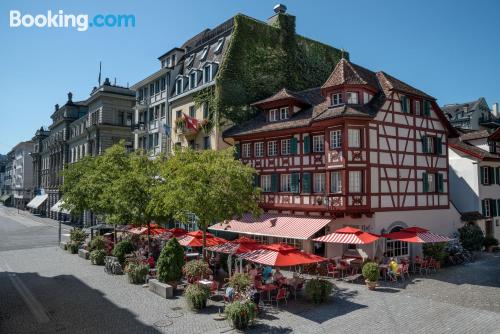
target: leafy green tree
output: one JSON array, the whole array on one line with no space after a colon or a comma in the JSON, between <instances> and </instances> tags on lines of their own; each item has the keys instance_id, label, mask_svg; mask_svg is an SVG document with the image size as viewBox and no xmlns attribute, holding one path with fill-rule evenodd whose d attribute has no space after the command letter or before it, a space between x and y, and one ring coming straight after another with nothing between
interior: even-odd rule
<instances>
[{"instance_id":1,"label":"leafy green tree","mask_svg":"<svg viewBox=\"0 0 500 334\"><path fill-rule=\"evenodd\" d=\"M102 190L101 185L96 182L95 183L93 171L95 170L96 163L96 159L89 156L87 156L75 163L68 165L63 171L64 182L61 187L63 194L64 201L63 208L70 210L75 214L80 214L89 209L95 207L95 200L99 195Z\"/></svg>"},{"instance_id":2,"label":"leafy green tree","mask_svg":"<svg viewBox=\"0 0 500 334\"><path fill-rule=\"evenodd\" d=\"M153 190L153 197L148 209L157 215L169 215L182 222L188 222L188 214L194 214L197 218L198 226L203 232L203 245L206 246L206 231L209 225L231 219L236 216L240 216L248 212L258 215L260 211L258 204L260 189L254 186L255 169L243 164L239 161L234 159L234 150L214 151L210 150L196 151L189 149L177 150L160 168L161 181Z\"/></svg>"},{"instance_id":3,"label":"leafy green tree","mask_svg":"<svg viewBox=\"0 0 500 334\"><path fill-rule=\"evenodd\" d=\"M162 250L157 264L158 274L159 281L164 283L175 282L182 278L182 269L184 265L184 251L182 247L178 242L176 238L171 238Z\"/></svg>"}]
</instances>

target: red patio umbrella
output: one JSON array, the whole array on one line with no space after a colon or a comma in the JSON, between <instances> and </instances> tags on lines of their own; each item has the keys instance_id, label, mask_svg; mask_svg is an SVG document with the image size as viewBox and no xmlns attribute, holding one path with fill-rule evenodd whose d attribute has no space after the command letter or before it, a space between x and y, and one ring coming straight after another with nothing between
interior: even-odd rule
<instances>
[{"instance_id":1,"label":"red patio umbrella","mask_svg":"<svg viewBox=\"0 0 500 334\"><path fill-rule=\"evenodd\" d=\"M187 230L180 228L172 228L167 230L175 236L173 237L180 237L185 235L189 232Z\"/></svg>"},{"instance_id":2,"label":"red patio umbrella","mask_svg":"<svg viewBox=\"0 0 500 334\"><path fill-rule=\"evenodd\" d=\"M136 227L138 228L133 228L128 230L129 233L139 235L147 235L148 231L148 228L146 227ZM150 235L158 235L163 234L169 232L167 229L159 227L150 227Z\"/></svg>"},{"instance_id":3,"label":"red patio umbrella","mask_svg":"<svg viewBox=\"0 0 500 334\"><path fill-rule=\"evenodd\" d=\"M197 231L190 232L183 236L178 239L180 245L187 247L203 247L203 232L199 230ZM206 236L206 246L213 246L225 243L228 241L221 238L216 237L207 231Z\"/></svg>"},{"instance_id":4,"label":"red patio umbrella","mask_svg":"<svg viewBox=\"0 0 500 334\"><path fill-rule=\"evenodd\" d=\"M369 233L356 228L350 227L346 227L338 229L334 232L324 236L313 239L313 241L329 243L350 244L369 244L379 239L381 237L375 234Z\"/></svg>"},{"instance_id":5,"label":"red patio umbrella","mask_svg":"<svg viewBox=\"0 0 500 334\"><path fill-rule=\"evenodd\" d=\"M214 252L229 254L240 254L249 252L255 250L260 249L264 246L252 239L245 237L240 237L240 238L233 240L227 242L223 244L207 247L206 250Z\"/></svg>"},{"instance_id":6,"label":"red patio umbrella","mask_svg":"<svg viewBox=\"0 0 500 334\"><path fill-rule=\"evenodd\" d=\"M273 244L261 246L263 248L238 255L240 258L252 262L277 267L285 267L322 262L328 260L323 257L303 252L299 249L285 244Z\"/></svg>"},{"instance_id":7,"label":"red patio umbrella","mask_svg":"<svg viewBox=\"0 0 500 334\"><path fill-rule=\"evenodd\" d=\"M384 238L392 239L412 243L429 243L448 242L454 240L445 236L435 234L426 229L414 226L415 227L405 228L397 232L388 233L383 235Z\"/></svg>"}]
</instances>

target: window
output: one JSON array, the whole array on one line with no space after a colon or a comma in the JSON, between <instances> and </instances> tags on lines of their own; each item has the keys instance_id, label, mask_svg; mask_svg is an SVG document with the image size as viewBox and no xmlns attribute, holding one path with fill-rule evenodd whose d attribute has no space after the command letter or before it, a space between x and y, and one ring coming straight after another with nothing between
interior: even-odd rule
<instances>
[{"instance_id":1,"label":"window","mask_svg":"<svg viewBox=\"0 0 500 334\"><path fill-rule=\"evenodd\" d=\"M188 144L189 148L194 149L195 149L196 146L195 141L194 139L190 140L189 140Z\"/></svg>"},{"instance_id":2,"label":"window","mask_svg":"<svg viewBox=\"0 0 500 334\"><path fill-rule=\"evenodd\" d=\"M416 115L420 115L422 114L421 109L421 104L419 100L416 100L415 103L415 113Z\"/></svg>"},{"instance_id":3,"label":"window","mask_svg":"<svg viewBox=\"0 0 500 334\"><path fill-rule=\"evenodd\" d=\"M204 83L207 83L211 81L212 79L212 66L210 65L208 65L204 67L204 73L203 77L204 79Z\"/></svg>"},{"instance_id":4,"label":"window","mask_svg":"<svg viewBox=\"0 0 500 334\"><path fill-rule=\"evenodd\" d=\"M219 39L215 48L214 53L218 54L219 53L222 51L224 43L224 37L223 37Z\"/></svg>"},{"instance_id":5,"label":"window","mask_svg":"<svg viewBox=\"0 0 500 334\"><path fill-rule=\"evenodd\" d=\"M203 139L204 145L204 149L206 149L206 150L211 148L210 136L209 138L209 136L205 136Z\"/></svg>"},{"instance_id":6,"label":"window","mask_svg":"<svg viewBox=\"0 0 500 334\"><path fill-rule=\"evenodd\" d=\"M289 139L283 139L285 140L281 140L281 155L289 155L290 153L290 144L291 140Z\"/></svg>"},{"instance_id":7,"label":"window","mask_svg":"<svg viewBox=\"0 0 500 334\"><path fill-rule=\"evenodd\" d=\"M165 118L166 114L165 108L165 104L161 104L161 118Z\"/></svg>"},{"instance_id":8,"label":"window","mask_svg":"<svg viewBox=\"0 0 500 334\"><path fill-rule=\"evenodd\" d=\"M194 71L190 73L189 78L189 86L191 90L197 86L197 73L198 72Z\"/></svg>"},{"instance_id":9,"label":"window","mask_svg":"<svg viewBox=\"0 0 500 334\"><path fill-rule=\"evenodd\" d=\"M491 204L489 199L484 199L486 200L482 200L483 211L483 215L486 217L491 217L491 208L490 204Z\"/></svg>"},{"instance_id":10,"label":"window","mask_svg":"<svg viewBox=\"0 0 500 334\"><path fill-rule=\"evenodd\" d=\"M489 152L492 153L496 153L496 142L492 141L489 141L488 144L489 148Z\"/></svg>"},{"instance_id":11,"label":"window","mask_svg":"<svg viewBox=\"0 0 500 334\"><path fill-rule=\"evenodd\" d=\"M284 108L280 108L280 118L281 120L288 119L289 117L289 108L287 107L282 107Z\"/></svg>"},{"instance_id":12,"label":"window","mask_svg":"<svg viewBox=\"0 0 500 334\"><path fill-rule=\"evenodd\" d=\"M277 154L277 141L269 141L268 144L268 156L276 156Z\"/></svg>"},{"instance_id":13,"label":"window","mask_svg":"<svg viewBox=\"0 0 500 334\"><path fill-rule=\"evenodd\" d=\"M187 67L192 67L193 63L194 63L195 55L193 54L191 54L187 60Z\"/></svg>"},{"instance_id":14,"label":"window","mask_svg":"<svg viewBox=\"0 0 500 334\"><path fill-rule=\"evenodd\" d=\"M330 188L331 193L341 193L342 191L342 175L340 171L335 171L331 172L331 181L330 179L331 186L331 190Z\"/></svg>"},{"instance_id":15,"label":"window","mask_svg":"<svg viewBox=\"0 0 500 334\"><path fill-rule=\"evenodd\" d=\"M313 136L313 152L319 153L320 152L324 152L324 135L315 135L317 136Z\"/></svg>"},{"instance_id":16,"label":"window","mask_svg":"<svg viewBox=\"0 0 500 334\"><path fill-rule=\"evenodd\" d=\"M200 58L200 60L204 61L206 58L208 53L209 47L210 46L206 46L202 51Z\"/></svg>"},{"instance_id":17,"label":"window","mask_svg":"<svg viewBox=\"0 0 500 334\"><path fill-rule=\"evenodd\" d=\"M319 193L324 193L325 191L325 173L314 173L313 177L314 179L314 192Z\"/></svg>"},{"instance_id":18,"label":"window","mask_svg":"<svg viewBox=\"0 0 500 334\"><path fill-rule=\"evenodd\" d=\"M171 66L175 66L176 60L176 56L175 54L171 56L170 66L171 64Z\"/></svg>"},{"instance_id":19,"label":"window","mask_svg":"<svg viewBox=\"0 0 500 334\"><path fill-rule=\"evenodd\" d=\"M269 112L269 121L272 122L277 121L278 119L278 109L271 109Z\"/></svg>"},{"instance_id":20,"label":"window","mask_svg":"<svg viewBox=\"0 0 500 334\"><path fill-rule=\"evenodd\" d=\"M131 126L133 122L132 119L133 121L133 117L132 113L127 113L127 117L126 124L127 126Z\"/></svg>"},{"instance_id":21,"label":"window","mask_svg":"<svg viewBox=\"0 0 500 334\"><path fill-rule=\"evenodd\" d=\"M155 147L159 146L159 133L155 133L154 136L154 145Z\"/></svg>"},{"instance_id":22,"label":"window","mask_svg":"<svg viewBox=\"0 0 500 334\"><path fill-rule=\"evenodd\" d=\"M291 192L291 174L281 174L280 181L280 188L281 192Z\"/></svg>"},{"instance_id":23,"label":"window","mask_svg":"<svg viewBox=\"0 0 500 334\"><path fill-rule=\"evenodd\" d=\"M264 155L264 147L263 142L256 142L254 145L254 153L255 157L263 157Z\"/></svg>"},{"instance_id":24,"label":"window","mask_svg":"<svg viewBox=\"0 0 500 334\"><path fill-rule=\"evenodd\" d=\"M362 176L361 171L349 171L349 192L352 193L358 193L362 192Z\"/></svg>"},{"instance_id":25,"label":"window","mask_svg":"<svg viewBox=\"0 0 500 334\"><path fill-rule=\"evenodd\" d=\"M330 131L330 148L341 148L342 146L342 130L332 130L334 131Z\"/></svg>"},{"instance_id":26,"label":"window","mask_svg":"<svg viewBox=\"0 0 500 334\"><path fill-rule=\"evenodd\" d=\"M149 91L151 96L153 96L155 91L154 83L151 83L149 86Z\"/></svg>"},{"instance_id":27,"label":"window","mask_svg":"<svg viewBox=\"0 0 500 334\"><path fill-rule=\"evenodd\" d=\"M195 106L190 106L189 109L189 115L191 118L195 118L196 117L196 113Z\"/></svg>"},{"instance_id":28,"label":"window","mask_svg":"<svg viewBox=\"0 0 500 334\"><path fill-rule=\"evenodd\" d=\"M249 158L251 155L251 144L249 143L246 143L242 144L242 157L245 158Z\"/></svg>"},{"instance_id":29,"label":"window","mask_svg":"<svg viewBox=\"0 0 500 334\"><path fill-rule=\"evenodd\" d=\"M435 138L431 136L426 136L425 138L426 142L427 150L426 148L426 153L435 153Z\"/></svg>"},{"instance_id":30,"label":"window","mask_svg":"<svg viewBox=\"0 0 500 334\"><path fill-rule=\"evenodd\" d=\"M481 166L481 181L483 185L489 185L491 180L490 179L490 174L492 174L490 169L491 168L487 166L483 166L482 168Z\"/></svg>"},{"instance_id":31,"label":"window","mask_svg":"<svg viewBox=\"0 0 500 334\"><path fill-rule=\"evenodd\" d=\"M369 102L371 100L372 96L372 95L366 92L363 92L363 100L365 101L363 101L365 104Z\"/></svg>"},{"instance_id":32,"label":"window","mask_svg":"<svg viewBox=\"0 0 500 334\"><path fill-rule=\"evenodd\" d=\"M160 92L160 82L158 79L155 83L155 92L156 94Z\"/></svg>"},{"instance_id":33,"label":"window","mask_svg":"<svg viewBox=\"0 0 500 334\"><path fill-rule=\"evenodd\" d=\"M182 110L177 110L176 113L176 119L178 119L182 117Z\"/></svg>"},{"instance_id":34,"label":"window","mask_svg":"<svg viewBox=\"0 0 500 334\"><path fill-rule=\"evenodd\" d=\"M348 144L350 148L360 148L361 146L361 138L360 133L361 133L360 129L348 129Z\"/></svg>"},{"instance_id":35,"label":"window","mask_svg":"<svg viewBox=\"0 0 500 334\"><path fill-rule=\"evenodd\" d=\"M204 102L203 105L203 117L204 119L208 119L209 115L209 107L208 102Z\"/></svg>"},{"instance_id":36,"label":"window","mask_svg":"<svg viewBox=\"0 0 500 334\"><path fill-rule=\"evenodd\" d=\"M342 96L342 94L340 93L334 93L336 94L332 94L332 105L334 106L339 105L343 103Z\"/></svg>"},{"instance_id":37,"label":"window","mask_svg":"<svg viewBox=\"0 0 500 334\"><path fill-rule=\"evenodd\" d=\"M409 256L409 250L408 243L403 241L387 239L386 244L386 253L388 257L405 257ZM390 231L391 233L396 232L398 232L403 228L399 227L395 227Z\"/></svg>"},{"instance_id":38,"label":"window","mask_svg":"<svg viewBox=\"0 0 500 334\"><path fill-rule=\"evenodd\" d=\"M183 80L184 79L180 78L176 80L175 88L176 94L177 95L182 93L183 87Z\"/></svg>"},{"instance_id":39,"label":"window","mask_svg":"<svg viewBox=\"0 0 500 334\"><path fill-rule=\"evenodd\" d=\"M409 113L410 111L410 101L408 97L403 95L402 95L400 99L401 107L401 111L404 113Z\"/></svg>"},{"instance_id":40,"label":"window","mask_svg":"<svg viewBox=\"0 0 500 334\"><path fill-rule=\"evenodd\" d=\"M359 96L357 92L347 92L347 103L350 104L359 104Z\"/></svg>"},{"instance_id":41,"label":"window","mask_svg":"<svg viewBox=\"0 0 500 334\"><path fill-rule=\"evenodd\" d=\"M432 173L425 173L423 174L424 184L424 192L435 192L436 190L436 174Z\"/></svg>"},{"instance_id":42,"label":"window","mask_svg":"<svg viewBox=\"0 0 500 334\"><path fill-rule=\"evenodd\" d=\"M266 192L270 192L272 188L271 185L271 175L261 175L261 185L262 191Z\"/></svg>"}]
</instances>

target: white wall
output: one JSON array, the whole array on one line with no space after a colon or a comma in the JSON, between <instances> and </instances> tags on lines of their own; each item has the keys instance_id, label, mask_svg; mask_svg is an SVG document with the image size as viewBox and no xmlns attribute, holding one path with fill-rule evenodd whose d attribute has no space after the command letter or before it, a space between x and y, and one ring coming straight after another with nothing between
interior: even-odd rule
<instances>
[{"instance_id":1,"label":"white wall","mask_svg":"<svg viewBox=\"0 0 500 334\"><path fill-rule=\"evenodd\" d=\"M458 155L453 149L449 148L448 150L449 156L449 163L450 195L450 199L460 212L481 211L479 197L479 176L478 163L472 159Z\"/></svg>"}]
</instances>

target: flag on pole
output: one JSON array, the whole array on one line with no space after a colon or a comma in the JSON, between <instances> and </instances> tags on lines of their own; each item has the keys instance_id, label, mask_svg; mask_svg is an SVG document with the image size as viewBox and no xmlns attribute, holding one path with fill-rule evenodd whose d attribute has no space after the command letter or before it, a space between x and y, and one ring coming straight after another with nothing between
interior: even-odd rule
<instances>
[{"instance_id":1,"label":"flag on pole","mask_svg":"<svg viewBox=\"0 0 500 334\"><path fill-rule=\"evenodd\" d=\"M171 127L167 124L165 124L163 125L164 133L165 134L168 136L172 135L171 134Z\"/></svg>"},{"instance_id":2,"label":"flag on pole","mask_svg":"<svg viewBox=\"0 0 500 334\"><path fill-rule=\"evenodd\" d=\"M102 63L100 60L99 68L98 83L100 87L101 84L101 75Z\"/></svg>"}]
</instances>

